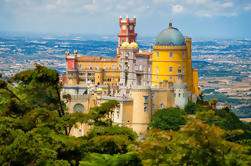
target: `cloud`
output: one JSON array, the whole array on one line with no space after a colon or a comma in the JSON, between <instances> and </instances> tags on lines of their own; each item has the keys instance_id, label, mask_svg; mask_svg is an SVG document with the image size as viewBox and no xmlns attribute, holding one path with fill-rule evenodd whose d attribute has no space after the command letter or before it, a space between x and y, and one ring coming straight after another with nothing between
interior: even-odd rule
<instances>
[{"instance_id":1,"label":"cloud","mask_svg":"<svg viewBox=\"0 0 251 166\"><path fill-rule=\"evenodd\" d=\"M243 8L245 11L251 11L251 4L249 4Z\"/></svg>"},{"instance_id":2,"label":"cloud","mask_svg":"<svg viewBox=\"0 0 251 166\"><path fill-rule=\"evenodd\" d=\"M234 6L233 2L225 2L227 3L223 3L222 6L223 7L227 7L225 8L229 7L233 7Z\"/></svg>"},{"instance_id":3,"label":"cloud","mask_svg":"<svg viewBox=\"0 0 251 166\"><path fill-rule=\"evenodd\" d=\"M24 18L35 19L35 20L44 18L49 20L52 18L77 17L82 19L85 18L91 20L94 16L101 19L108 18L121 15L127 15L147 18L148 17L170 16L181 15L187 15L187 14L199 17L207 17L230 16L235 16L244 11L251 11L251 5L248 1L244 0L240 1L236 0L167 0L99 0L0 0L0 15L7 15L15 17L16 20L21 20Z\"/></svg>"},{"instance_id":4,"label":"cloud","mask_svg":"<svg viewBox=\"0 0 251 166\"><path fill-rule=\"evenodd\" d=\"M172 12L176 14L184 12L184 7L180 5L175 5L173 6L172 7Z\"/></svg>"}]
</instances>

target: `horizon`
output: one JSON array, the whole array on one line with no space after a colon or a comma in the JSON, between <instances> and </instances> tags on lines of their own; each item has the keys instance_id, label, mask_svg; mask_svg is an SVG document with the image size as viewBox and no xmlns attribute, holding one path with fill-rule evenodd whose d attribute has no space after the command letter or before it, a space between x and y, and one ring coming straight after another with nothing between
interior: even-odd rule
<instances>
[{"instance_id":1,"label":"horizon","mask_svg":"<svg viewBox=\"0 0 251 166\"><path fill-rule=\"evenodd\" d=\"M57 40L75 40L86 41L90 40L97 41L117 41L118 35L117 37L117 33L112 34L110 33L99 34L95 33L81 33L61 32L38 32L18 31L14 31L0 30L0 34L3 33L1 34L6 33L3 35L8 36L13 36L17 35L19 37L36 37L38 36L43 39L47 39L45 37L53 37ZM247 40L247 41L251 40L251 36L249 37L196 37L188 36L183 34L185 38L186 37L189 37L193 39L191 40L196 42L199 41L210 41L217 40L215 41L228 40L237 40L235 41L242 40ZM137 39L138 40L142 40L148 38L152 39L153 43L154 42L157 36L147 36L138 34ZM75 38L69 39L61 39L56 38L57 37L66 37L68 36L73 36L77 37L80 36L85 37L89 37L86 39L73 39ZM95 37L99 37L100 39L99 40L95 39ZM112 39L106 38L105 37L112 37ZM4 38L4 36L0 36L0 37ZM103 39L100 38L102 38L103 36Z\"/></svg>"},{"instance_id":2,"label":"horizon","mask_svg":"<svg viewBox=\"0 0 251 166\"><path fill-rule=\"evenodd\" d=\"M83 1L81 0L72 1L66 0L53 0L55 1L41 0L37 1L27 0L22 1L16 0L0 0L0 23L1 21L0 31L5 31L26 33L27 32L31 33L70 34L113 35L119 33L119 16L132 18L134 15L137 18L136 31L140 36L151 37L156 37L163 29L167 28L170 20L173 22L173 26L179 29L184 36L188 36L195 39L200 38L207 39L240 39L251 38L251 22L247 20L251 17L251 3L247 0L237 1L239 0L223 0L219 1L213 0L149 0L145 1L141 0L135 1L130 0L126 1L104 0L106 1L96 0Z\"/></svg>"}]
</instances>

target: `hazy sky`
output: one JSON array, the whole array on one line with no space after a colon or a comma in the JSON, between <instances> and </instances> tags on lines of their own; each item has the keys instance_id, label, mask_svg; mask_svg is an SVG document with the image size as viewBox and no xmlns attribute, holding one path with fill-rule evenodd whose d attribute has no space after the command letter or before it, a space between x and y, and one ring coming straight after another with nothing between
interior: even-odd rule
<instances>
[{"instance_id":1,"label":"hazy sky","mask_svg":"<svg viewBox=\"0 0 251 166\"><path fill-rule=\"evenodd\" d=\"M251 38L251 0L0 0L0 31L42 32L49 32L54 33L58 32L92 34L115 34L119 31L118 20L119 16L126 17L127 15L130 17L136 16L137 20L136 30L139 35L146 36L155 36L163 29L167 27L169 20L173 20L173 26L178 28L184 35L196 38Z\"/></svg>"}]
</instances>

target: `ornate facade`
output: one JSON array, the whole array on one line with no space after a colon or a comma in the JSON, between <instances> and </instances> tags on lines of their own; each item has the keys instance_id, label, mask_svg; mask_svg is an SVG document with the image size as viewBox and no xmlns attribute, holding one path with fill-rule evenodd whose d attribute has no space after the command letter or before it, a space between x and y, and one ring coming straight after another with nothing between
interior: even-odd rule
<instances>
[{"instance_id":1,"label":"ornate facade","mask_svg":"<svg viewBox=\"0 0 251 166\"><path fill-rule=\"evenodd\" d=\"M171 22L168 28L160 32L153 47L153 52L141 51L136 41L137 34L135 32L136 18L130 19L127 17L124 21L120 16L119 23L121 31L118 35L119 39L116 58L87 57L80 55L75 51L72 55L67 51L65 55L67 66L63 93L67 93L72 95L72 100L69 104L69 112L80 111L84 113L88 113L90 108L108 100L114 99L120 102L119 108L115 108L112 118L115 124L124 125L132 128L138 133L145 133L147 128L147 124L151 121L151 117L157 109L172 107L178 107L183 108L188 102L188 100L195 100L199 92L198 87L198 71L192 68L191 51L191 38L184 38L178 29L173 27ZM81 124L80 128L76 128L71 132L74 136L82 136L89 128L86 124Z\"/></svg>"}]
</instances>

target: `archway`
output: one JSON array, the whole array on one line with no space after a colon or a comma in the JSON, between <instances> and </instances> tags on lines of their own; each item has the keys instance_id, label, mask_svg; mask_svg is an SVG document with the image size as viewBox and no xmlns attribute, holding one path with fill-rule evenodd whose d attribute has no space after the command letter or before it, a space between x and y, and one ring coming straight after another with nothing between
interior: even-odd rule
<instances>
[{"instance_id":1,"label":"archway","mask_svg":"<svg viewBox=\"0 0 251 166\"><path fill-rule=\"evenodd\" d=\"M75 104L73 108L73 112L83 112L84 114L84 106L82 104L78 103L79 104Z\"/></svg>"}]
</instances>

